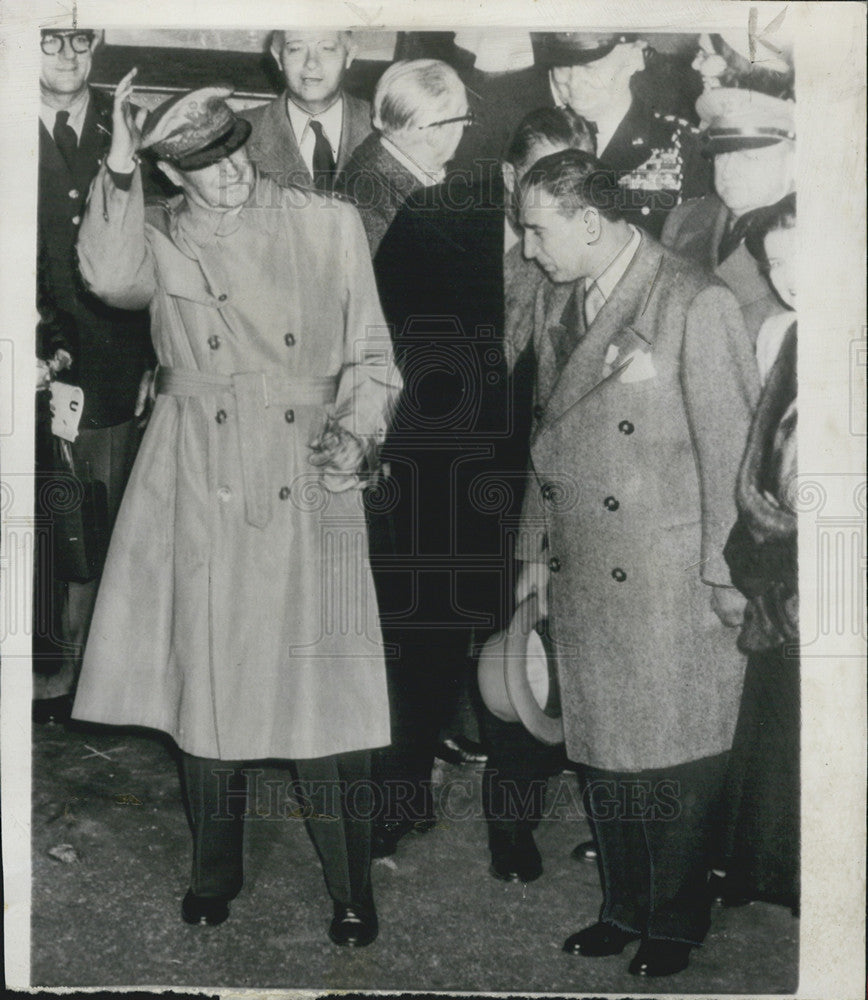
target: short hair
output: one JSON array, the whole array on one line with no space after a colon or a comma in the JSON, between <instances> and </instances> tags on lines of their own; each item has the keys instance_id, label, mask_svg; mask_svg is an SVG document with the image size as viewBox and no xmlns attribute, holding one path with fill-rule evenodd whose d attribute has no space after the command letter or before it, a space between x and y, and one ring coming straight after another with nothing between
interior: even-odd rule
<instances>
[{"instance_id":1,"label":"short hair","mask_svg":"<svg viewBox=\"0 0 868 1000\"><path fill-rule=\"evenodd\" d=\"M796 206L796 192L792 192L773 205L758 209L752 215L748 225L748 230L745 240L745 245L754 258L763 266L767 266L768 261L764 245L765 239L771 232L795 228L797 219Z\"/></svg>"},{"instance_id":2,"label":"short hair","mask_svg":"<svg viewBox=\"0 0 868 1000\"><path fill-rule=\"evenodd\" d=\"M752 63L737 51L719 34L710 34L710 39L715 52L725 61L726 69L718 78L722 87L753 90L771 96L786 100L794 100L794 71L791 66L785 71L772 69L759 63Z\"/></svg>"},{"instance_id":3,"label":"short hair","mask_svg":"<svg viewBox=\"0 0 868 1000\"><path fill-rule=\"evenodd\" d=\"M271 34L270 48L275 49L279 48L284 44L285 40L286 29L275 29ZM348 44L352 39L353 30L340 30L336 33L341 37L345 44Z\"/></svg>"},{"instance_id":4,"label":"short hair","mask_svg":"<svg viewBox=\"0 0 868 1000\"><path fill-rule=\"evenodd\" d=\"M534 149L542 145L562 145L568 148L580 149L592 155L595 151L595 139L588 122L569 107L540 107L528 113L521 121L516 129L505 155L505 158L515 169L536 159L533 154Z\"/></svg>"},{"instance_id":5,"label":"short hair","mask_svg":"<svg viewBox=\"0 0 868 1000\"><path fill-rule=\"evenodd\" d=\"M450 99L459 93L464 93L464 86L455 70L444 61L433 59L400 60L387 68L378 81L372 103L372 118L374 128L387 135L404 130L410 126L420 124L420 119L427 114L436 117L444 111Z\"/></svg>"},{"instance_id":6,"label":"short hair","mask_svg":"<svg viewBox=\"0 0 868 1000\"><path fill-rule=\"evenodd\" d=\"M622 220L620 205L622 194L616 171L608 167L593 155L580 150L571 148L550 154L538 160L519 183L520 201L524 201L531 189L541 188L557 200L563 215L572 216L581 209L591 207L597 209L601 216L611 221Z\"/></svg>"}]
</instances>

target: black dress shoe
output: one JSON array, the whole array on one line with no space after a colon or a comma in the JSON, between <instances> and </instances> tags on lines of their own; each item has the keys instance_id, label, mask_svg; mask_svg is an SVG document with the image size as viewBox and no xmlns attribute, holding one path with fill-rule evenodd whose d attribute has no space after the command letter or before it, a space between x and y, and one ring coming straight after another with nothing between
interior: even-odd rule
<instances>
[{"instance_id":1,"label":"black dress shoe","mask_svg":"<svg viewBox=\"0 0 868 1000\"><path fill-rule=\"evenodd\" d=\"M489 871L494 877L503 881L529 883L539 878L543 871L542 860L530 830L522 828L512 831L492 830L490 839L491 861Z\"/></svg>"},{"instance_id":2,"label":"black dress shoe","mask_svg":"<svg viewBox=\"0 0 868 1000\"><path fill-rule=\"evenodd\" d=\"M602 957L620 954L629 942L639 939L640 934L625 931L613 925L603 922L598 922L572 935L564 942L563 949L567 953L591 957Z\"/></svg>"},{"instance_id":3,"label":"black dress shoe","mask_svg":"<svg viewBox=\"0 0 868 1000\"><path fill-rule=\"evenodd\" d=\"M598 853L595 841L590 840L579 843L570 854L572 859L583 863L596 864L598 857Z\"/></svg>"},{"instance_id":4,"label":"black dress shoe","mask_svg":"<svg viewBox=\"0 0 868 1000\"><path fill-rule=\"evenodd\" d=\"M378 920L372 903L365 907L358 907L334 903L334 916L329 929L329 936L333 943L343 946L354 947L363 947L373 942L378 934Z\"/></svg>"},{"instance_id":5,"label":"black dress shoe","mask_svg":"<svg viewBox=\"0 0 868 1000\"><path fill-rule=\"evenodd\" d=\"M41 724L54 723L61 724L69 721L73 703L73 697L70 693L52 698L34 699L32 703L32 719L34 724Z\"/></svg>"},{"instance_id":6,"label":"black dress shoe","mask_svg":"<svg viewBox=\"0 0 868 1000\"><path fill-rule=\"evenodd\" d=\"M229 914L228 900L222 897L214 898L208 898L195 895L192 891L188 891L182 903L182 918L187 924L216 926L225 921Z\"/></svg>"},{"instance_id":7,"label":"black dress shoe","mask_svg":"<svg viewBox=\"0 0 868 1000\"><path fill-rule=\"evenodd\" d=\"M436 825L436 819L429 818L424 820L417 820L405 819L394 822L376 823L372 833L371 856L375 859L390 856L395 853L399 841L409 833L422 834L427 832Z\"/></svg>"},{"instance_id":8,"label":"black dress shoe","mask_svg":"<svg viewBox=\"0 0 868 1000\"><path fill-rule=\"evenodd\" d=\"M726 874L719 874L712 872L709 878L708 886L712 904L729 908L734 908L748 905L751 901L750 897L733 876Z\"/></svg>"},{"instance_id":9,"label":"black dress shoe","mask_svg":"<svg viewBox=\"0 0 868 1000\"><path fill-rule=\"evenodd\" d=\"M682 942L648 939L643 941L628 968L629 974L647 977L662 977L672 975L687 968L692 945Z\"/></svg>"},{"instance_id":10,"label":"black dress shoe","mask_svg":"<svg viewBox=\"0 0 868 1000\"><path fill-rule=\"evenodd\" d=\"M488 760L488 756L481 745L460 735L446 737L439 742L434 755L442 761L456 765L484 766Z\"/></svg>"}]
</instances>

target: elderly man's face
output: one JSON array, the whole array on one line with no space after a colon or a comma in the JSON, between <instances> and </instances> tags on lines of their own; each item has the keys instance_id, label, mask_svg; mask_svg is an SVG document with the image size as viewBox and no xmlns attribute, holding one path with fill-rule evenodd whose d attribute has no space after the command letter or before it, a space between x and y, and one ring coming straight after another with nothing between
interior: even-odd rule
<instances>
[{"instance_id":1,"label":"elderly man's face","mask_svg":"<svg viewBox=\"0 0 868 1000\"><path fill-rule=\"evenodd\" d=\"M318 113L331 105L339 93L344 76L353 59L354 52L345 35L339 32L285 30L281 44L280 35L276 36L273 54L283 72L289 94L296 103L311 113Z\"/></svg>"},{"instance_id":2,"label":"elderly man's face","mask_svg":"<svg viewBox=\"0 0 868 1000\"><path fill-rule=\"evenodd\" d=\"M182 188L187 198L198 206L227 212L242 205L250 198L253 182L253 169L245 147L241 147L220 161L197 170L182 171L164 163L159 164L170 180Z\"/></svg>"},{"instance_id":3,"label":"elderly man's face","mask_svg":"<svg viewBox=\"0 0 868 1000\"><path fill-rule=\"evenodd\" d=\"M563 101L578 114L595 122L605 115L611 102L621 102L630 98L630 80L634 73L643 68L644 62L641 46L628 42L617 45L608 55L584 65L556 67L552 69L552 79Z\"/></svg>"},{"instance_id":4,"label":"elderly man's face","mask_svg":"<svg viewBox=\"0 0 868 1000\"><path fill-rule=\"evenodd\" d=\"M417 128L424 130L431 153L430 160L432 165L439 169L444 167L454 155L470 119L468 102L464 88L460 87L456 92L450 95L448 100L439 106L437 111L427 116L433 120L421 120Z\"/></svg>"},{"instance_id":5,"label":"elderly man's face","mask_svg":"<svg viewBox=\"0 0 868 1000\"><path fill-rule=\"evenodd\" d=\"M754 209L774 204L793 189L793 144L785 140L769 146L717 154L714 158L714 175L716 191L721 199L736 217Z\"/></svg>"},{"instance_id":6,"label":"elderly man's face","mask_svg":"<svg viewBox=\"0 0 868 1000\"><path fill-rule=\"evenodd\" d=\"M535 261L553 282L560 283L573 281L591 275L593 266L589 252L585 221L585 216L591 209L580 209L572 216L565 215L555 197L541 187L535 186L523 192L519 207L519 222L523 230L523 254L526 259Z\"/></svg>"},{"instance_id":7,"label":"elderly man's face","mask_svg":"<svg viewBox=\"0 0 868 1000\"><path fill-rule=\"evenodd\" d=\"M40 87L43 94L61 96L68 98L76 96L85 89L92 69L92 57L96 41L86 33L78 31L46 32L45 37L48 41L42 44L47 47L52 47L50 39L54 40L53 45L61 45L55 54L47 54L43 50L40 71ZM81 47L85 51L75 51Z\"/></svg>"}]
</instances>

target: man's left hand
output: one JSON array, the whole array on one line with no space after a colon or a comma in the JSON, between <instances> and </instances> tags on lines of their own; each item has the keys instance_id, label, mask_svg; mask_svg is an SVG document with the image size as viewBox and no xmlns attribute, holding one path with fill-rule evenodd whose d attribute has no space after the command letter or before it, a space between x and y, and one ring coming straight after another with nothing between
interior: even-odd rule
<instances>
[{"instance_id":1,"label":"man's left hand","mask_svg":"<svg viewBox=\"0 0 868 1000\"><path fill-rule=\"evenodd\" d=\"M736 628L742 626L747 599L736 588L728 586L712 586L711 605L713 610L722 623L727 627Z\"/></svg>"},{"instance_id":2,"label":"man's left hand","mask_svg":"<svg viewBox=\"0 0 868 1000\"><path fill-rule=\"evenodd\" d=\"M140 380L134 412L134 417L139 418L137 425L140 430L147 425L156 396L155 381L155 369L151 369L144 372Z\"/></svg>"}]
</instances>

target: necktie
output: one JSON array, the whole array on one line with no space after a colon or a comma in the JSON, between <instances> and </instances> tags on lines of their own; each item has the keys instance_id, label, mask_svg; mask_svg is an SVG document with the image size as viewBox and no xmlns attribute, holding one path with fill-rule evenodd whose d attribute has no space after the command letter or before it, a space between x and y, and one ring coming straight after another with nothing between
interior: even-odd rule
<instances>
[{"instance_id":1,"label":"necktie","mask_svg":"<svg viewBox=\"0 0 868 1000\"><path fill-rule=\"evenodd\" d=\"M747 235L752 219L757 215L756 211L752 211L734 220L729 220L718 250L718 264L723 263L738 247Z\"/></svg>"},{"instance_id":2,"label":"necktie","mask_svg":"<svg viewBox=\"0 0 868 1000\"><path fill-rule=\"evenodd\" d=\"M68 124L69 116L69 111L57 111L53 132L53 137L58 149L66 162L70 170L74 169L78 145L78 140L75 130Z\"/></svg>"},{"instance_id":3,"label":"necktie","mask_svg":"<svg viewBox=\"0 0 868 1000\"><path fill-rule=\"evenodd\" d=\"M554 341L556 367L558 371L562 369L577 346L584 332L580 327L580 321L578 307L577 291L574 290L567 302L560 318L558 334Z\"/></svg>"},{"instance_id":4,"label":"necktie","mask_svg":"<svg viewBox=\"0 0 868 1000\"><path fill-rule=\"evenodd\" d=\"M315 136L315 142L312 163L312 169L315 185L319 190L330 191L334 183L335 163L330 144L324 133L321 122L311 119L309 125Z\"/></svg>"},{"instance_id":5,"label":"necktie","mask_svg":"<svg viewBox=\"0 0 868 1000\"><path fill-rule=\"evenodd\" d=\"M584 303L584 312L586 327L590 327L606 300L605 296L595 281L585 292Z\"/></svg>"}]
</instances>

